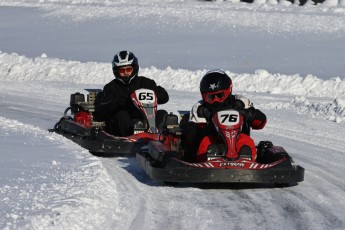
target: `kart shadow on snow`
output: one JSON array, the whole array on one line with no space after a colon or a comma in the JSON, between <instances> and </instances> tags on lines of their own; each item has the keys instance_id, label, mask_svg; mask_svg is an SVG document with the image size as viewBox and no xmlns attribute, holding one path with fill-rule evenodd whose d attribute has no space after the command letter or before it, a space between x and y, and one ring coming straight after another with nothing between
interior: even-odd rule
<instances>
[{"instance_id":1,"label":"kart shadow on snow","mask_svg":"<svg viewBox=\"0 0 345 230\"><path fill-rule=\"evenodd\" d=\"M145 172L145 171L138 166L136 161L135 154L117 154L119 153L113 154L109 154L97 153L89 152L93 155L97 157L106 158L116 158L122 168L124 169L136 179L140 182L147 185L151 186L155 186L159 187L160 186L164 186L163 182L156 181L151 179Z\"/></svg>"},{"instance_id":2,"label":"kart shadow on snow","mask_svg":"<svg viewBox=\"0 0 345 230\"><path fill-rule=\"evenodd\" d=\"M133 156L128 156L126 157L119 157L118 160L122 167L124 169L136 179L140 182L149 186L158 187L163 187L161 186L167 187L186 188L190 188L190 187L194 188L205 189L225 189L236 190L257 189L280 188L279 186L274 184L244 183L183 183L167 182L159 181L152 179L146 174L144 170L137 165L136 158ZM297 185L297 183L293 184L286 186L282 186L281 188L285 188L293 187ZM98 156L99 157L112 157L110 156Z\"/></svg>"}]
</instances>

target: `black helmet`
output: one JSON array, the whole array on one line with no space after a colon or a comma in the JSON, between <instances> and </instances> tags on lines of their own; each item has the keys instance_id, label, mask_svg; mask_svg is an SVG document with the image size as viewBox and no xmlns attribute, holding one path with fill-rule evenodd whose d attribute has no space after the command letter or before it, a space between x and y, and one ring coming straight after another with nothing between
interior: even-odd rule
<instances>
[{"instance_id":1,"label":"black helmet","mask_svg":"<svg viewBox=\"0 0 345 230\"><path fill-rule=\"evenodd\" d=\"M112 63L113 75L114 73L115 78L121 81L126 84L126 83L130 83L130 82L133 78L137 76L139 69L138 59L136 57L132 52L126 51L121 51L114 56ZM127 66L131 66L133 69L132 74L128 77L121 77L119 73L119 68L121 67L125 67Z\"/></svg>"},{"instance_id":2,"label":"black helmet","mask_svg":"<svg viewBox=\"0 0 345 230\"><path fill-rule=\"evenodd\" d=\"M204 102L210 105L214 105L222 103L228 99L232 92L232 82L231 78L222 70L220 69L216 69L210 71L205 74L200 83L200 91L202 95Z\"/></svg>"}]
</instances>

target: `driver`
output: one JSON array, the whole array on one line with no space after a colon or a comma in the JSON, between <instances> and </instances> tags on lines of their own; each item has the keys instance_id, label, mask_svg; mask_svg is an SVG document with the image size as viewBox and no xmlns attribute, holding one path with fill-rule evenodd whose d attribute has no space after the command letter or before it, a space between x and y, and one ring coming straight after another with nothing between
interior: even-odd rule
<instances>
[{"instance_id":1,"label":"driver","mask_svg":"<svg viewBox=\"0 0 345 230\"><path fill-rule=\"evenodd\" d=\"M157 97L157 104L163 104L168 102L169 98L167 91L162 87L157 85L155 81L151 79L142 76L138 76L139 67L138 60L132 52L126 51L121 51L114 56L112 63L112 68L115 79L104 86L100 107L100 112L105 119L107 132L117 136L128 136L134 134L134 119L141 119L143 118L140 112L131 101L130 94L136 90L142 88L153 90Z\"/></svg>"},{"instance_id":2,"label":"driver","mask_svg":"<svg viewBox=\"0 0 345 230\"><path fill-rule=\"evenodd\" d=\"M218 144L223 142L218 137L214 125L210 124L211 117L215 112L228 109L236 109L244 116L244 127L249 126L247 130L244 129L240 135L236 144L236 148L241 158L249 158L255 161L256 157L256 149L254 141L249 135L250 128L257 129L262 129L266 123L266 115L259 110L254 108L252 103L248 99L243 96L237 95L232 95L232 80L222 69L216 69L208 72L204 75L200 83L200 91L203 98L193 106L191 111L185 133L185 149L188 154L185 159L192 162L194 161L201 162L206 160L206 153L212 145L215 146L222 146Z\"/></svg>"}]
</instances>

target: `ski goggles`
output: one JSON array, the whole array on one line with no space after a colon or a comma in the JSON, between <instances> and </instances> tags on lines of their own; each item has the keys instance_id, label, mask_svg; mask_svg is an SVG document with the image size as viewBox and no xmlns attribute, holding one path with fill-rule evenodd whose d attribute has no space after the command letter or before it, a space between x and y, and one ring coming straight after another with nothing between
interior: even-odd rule
<instances>
[{"instance_id":1,"label":"ski goggles","mask_svg":"<svg viewBox=\"0 0 345 230\"><path fill-rule=\"evenodd\" d=\"M133 71L133 67L131 66L127 66L125 67L121 67L119 68L119 72L120 74L131 73Z\"/></svg>"},{"instance_id":2,"label":"ski goggles","mask_svg":"<svg viewBox=\"0 0 345 230\"><path fill-rule=\"evenodd\" d=\"M226 95L224 91L217 91L219 92L209 93L202 93L203 100L207 102L208 103L212 104L216 102L223 102L226 98L229 95Z\"/></svg>"}]
</instances>

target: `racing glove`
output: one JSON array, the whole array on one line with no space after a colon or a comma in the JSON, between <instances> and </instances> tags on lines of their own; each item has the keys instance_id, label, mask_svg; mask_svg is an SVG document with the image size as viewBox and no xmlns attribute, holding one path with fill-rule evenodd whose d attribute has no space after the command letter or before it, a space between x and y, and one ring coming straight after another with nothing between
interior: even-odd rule
<instances>
[{"instance_id":1,"label":"racing glove","mask_svg":"<svg viewBox=\"0 0 345 230\"><path fill-rule=\"evenodd\" d=\"M245 121L254 129L262 129L265 125L267 121L266 115L259 110L254 108L255 107L250 107L250 108L242 110L241 113L243 116Z\"/></svg>"}]
</instances>

